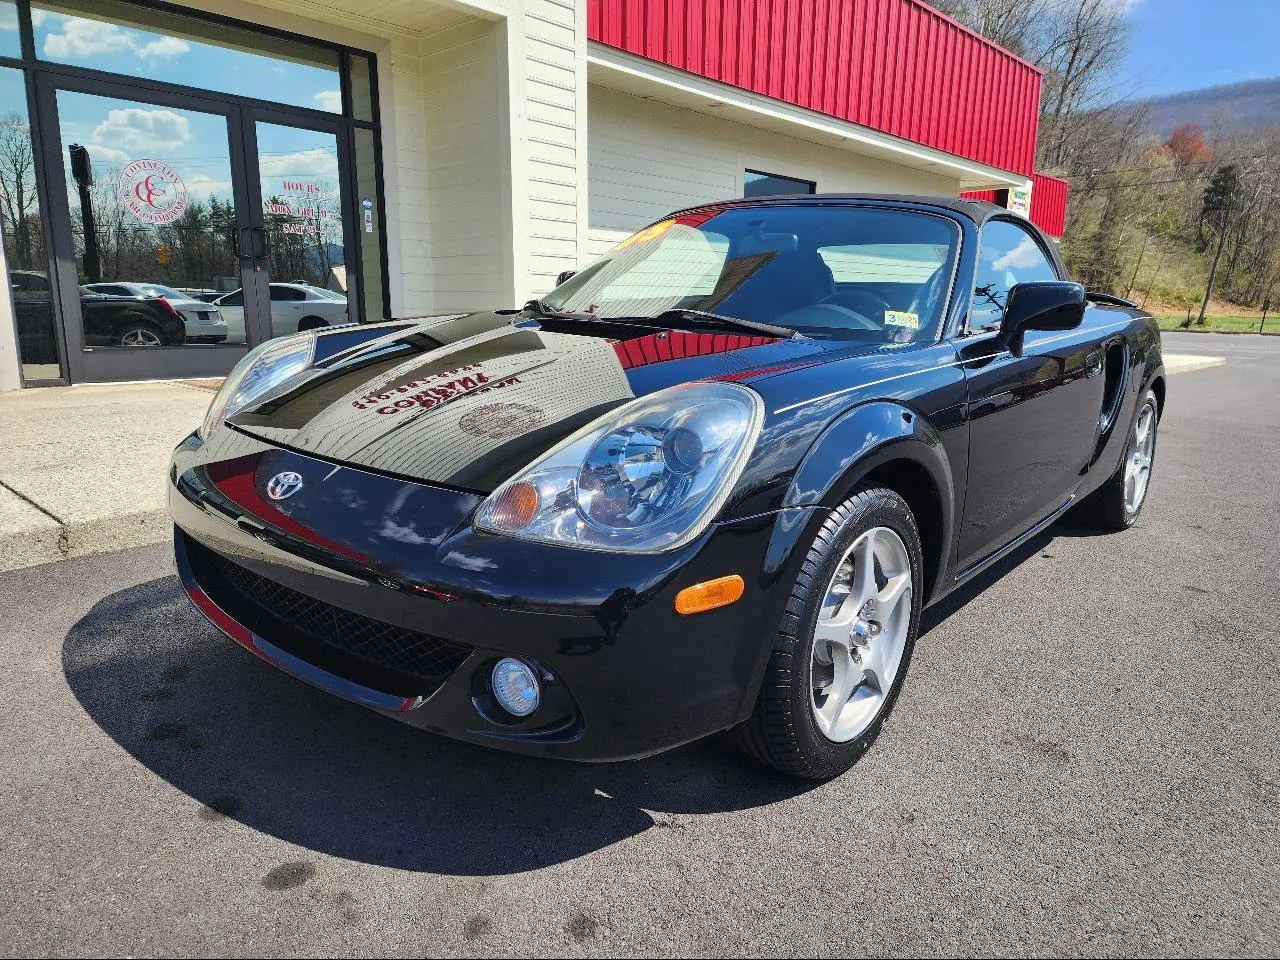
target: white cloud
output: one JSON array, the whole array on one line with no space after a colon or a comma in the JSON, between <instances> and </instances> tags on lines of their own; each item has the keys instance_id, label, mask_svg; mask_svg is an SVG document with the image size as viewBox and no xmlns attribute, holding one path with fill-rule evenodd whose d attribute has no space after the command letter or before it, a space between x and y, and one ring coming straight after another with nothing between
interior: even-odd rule
<instances>
[{"instance_id":1,"label":"white cloud","mask_svg":"<svg viewBox=\"0 0 1280 960\"><path fill-rule=\"evenodd\" d=\"M190 47L185 41L172 37L164 37L137 47L138 54L147 59L170 58L179 56L189 51Z\"/></svg>"},{"instance_id":2,"label":"white cloud","mask_svg":"<svg viewBox=\"0 0 1280 960\"><path fill-rule=\"evenodd\" d=\"M203 173L197 173L183 176L191 196L203 198L211 194L222 197L229 196L231 192L231 181L225 178L221 179L213 177Z\"/></svg>"},{"instance_id":3,"label":"white cloud","mask_svg":"<svg viewBox=\"0 0 1280 960\"><path fill-rule=\"evenodd\" d=\"M1035 266L1044 262L1044 255L1033 239L1027 234L1016 247L996 259L991 266L998 270L1003 270L1011 268L1027 268Z\"/></svg>"},{"instance_id":4,"label":"white cloud","mask_svg":"<svg viewBox=\"0 0 1280 960\"><path fill-rule=\"evenodd\" d=\"M16 7L5 5L0 5L0 30L16 31L19 28L17 16Z\"/></svg>"},{"instance_id":5,"label":"white cloud","mask_svg":"<svg viewBox=\"0 0 1280 960\"><path fill-rule=\"evenodd\" d=\"M274 178L336 177L338 172L337 158L334 154L321 148L314 148L306 150L277 154L263 153L259 158L262 179Z\"/></svg>"},{"instance_id":6,"label":"white cloud","mask_svg":"<svg viewBox=\"0 0 1280 960\"><path fill-rule=\"evenodd\" d=\"M99 55L127 51L134 48L133 39L128 32L119 26L77 18L68 18L62 26L62 32L47 34L43 46L44 54L51 59L73 61L89 59Z\"/></svg>"},{"instance_id":7,"label":"white cloud","mask_svg":"<svg viewBox=\"0 0 1280 960\"><path fill-rule=\"evenodd\" d=\"M186 117L168 110L131 107L110 110L106 119L95 128L90 139L94 142L136 154L147 155L163 154L180 146L190 139L189 123Z\"/></svg>"},{"instance_id":8,"label":"white cloud","mask_svg":"<svg viewBox=\"0 0 1280 960\"><path fill-rule=\"evenodd\" d=\"M325 110L331 112L338 113L342 113L342 99L341 92L337 90L324 90L315 94L313 98L319 109Z\"/></svg>"},{"instance_id":9,"label":"white cloud","mask_svg":"<svg viewBox=\"0 0 1280 960\"><path fill-rule=\"evenodd\" d=\"M33 10L33 23L38 27L48 21L54 31L46 35L43 45L43 52L46 57L61 61L82 61L109 54L130 53L147 60L176 58L189 51L191 46L187 42L175 37L162 37L152 40L144 40L145 34L113 24L71 16L60 15L55 17Z\"/></svg>"},{"instance_id":10,"label":"white cloud","mask_svg":"<svg viewBox=\"0 0 1280 960\"><path fill-rule=\"evenodd\" d=\"M100 179L104 170L111 169L117 169L132 161L134 157L124 151L98 143L89 142L87 146L96 179Z\"/></svg>"}]
</instances>

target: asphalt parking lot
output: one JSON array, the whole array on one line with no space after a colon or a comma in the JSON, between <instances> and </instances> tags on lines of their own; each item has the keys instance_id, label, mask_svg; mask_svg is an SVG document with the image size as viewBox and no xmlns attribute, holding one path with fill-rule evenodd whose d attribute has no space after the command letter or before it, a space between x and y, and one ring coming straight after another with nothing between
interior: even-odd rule
<instances>
[{"instance_id":1,"label":"asphalt parking lot","mask_svg":"<svg viewBox=\"0 0 1280 960\"><path fill-rule=\"evenodd\" d=\"M1172 379L1149 503L1135 530L1103 537L1062 524L930 614L900 704L876 746L848 776L816 787L773 778L714 741L632 764L584 766L519 759L434 738L336 700L270 669L215 633L181 595L166 548L147 548L0 575L0 934L2 954L712 954L1274 954L1280 951L1280 517L1280 339L1169 335L1166 350L1227 355L1229 365Z\"/></svg>"}]
</instances>

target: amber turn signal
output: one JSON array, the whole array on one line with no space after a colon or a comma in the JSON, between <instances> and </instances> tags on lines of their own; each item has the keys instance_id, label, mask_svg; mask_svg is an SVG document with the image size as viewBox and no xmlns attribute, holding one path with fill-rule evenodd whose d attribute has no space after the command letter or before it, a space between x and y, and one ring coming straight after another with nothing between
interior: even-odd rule
<instances>
[{"instance_id":1,"label":"amber turn signal","mask_svg":"<svg viewBox=\"0 0 1280 960\"><path fill-rule=\"evenodd\" d=\"M518 530L527 525L536 515L539 505L539 498L537 488L524 480L509 487L498 497L493 509L493 521L495 526L504 530Z\"/></svg>"},{"instance_id":2,"label":"amber turn signal","mask_svg":"<svg viewBox=\"0 0 1280 960\"><path fill-rule=\"evenodd\" d=\"M678 614L688 615L707 611L732 604L742 597L745 587L743 578L735 574L696 584L680 591L675 598L675 609Z\"/></svg>"}]
</instances>

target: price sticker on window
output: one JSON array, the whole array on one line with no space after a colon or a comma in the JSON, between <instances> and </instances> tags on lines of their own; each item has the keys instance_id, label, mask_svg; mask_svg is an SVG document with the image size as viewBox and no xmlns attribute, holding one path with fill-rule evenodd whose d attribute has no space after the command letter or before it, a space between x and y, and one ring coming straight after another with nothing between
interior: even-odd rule
<instances>
[{"instance_id":1,"label":"price sticker on window","mask_svg":"<svg viewBox=\"0 0 1280 960\"><path fill-rule=\"evenodd\" d=\"M902 311L886 310L884 314L884 323L887 325L916 329L920 329L920 322L918 314L910 312Z\"/></svg>"}]
</instances>

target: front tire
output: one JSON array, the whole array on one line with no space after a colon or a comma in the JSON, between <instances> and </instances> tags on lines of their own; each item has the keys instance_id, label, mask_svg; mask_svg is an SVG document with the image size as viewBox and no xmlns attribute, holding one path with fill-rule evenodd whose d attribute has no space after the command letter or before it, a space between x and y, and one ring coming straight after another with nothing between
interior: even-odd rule
<instances>
[{"instance_id":1,"label":"front tire","mask_svg":"<svg viewBox=\"0 0 1280 960\"><path fill-rule=\"evenodd\" d=\"M1154 390L1148 389L1145 393L1130 428L1123 457L1115 472L1106 483L1083 501L1078 512L1084 521L1103 530L1120 531L1127 529L1135 523L1145 502L1155 458L1159 410L1158 402Z\"/></svg>"},{"instance_id":2,"label":"front tire","mask_svg":"<svg viewBox=\"0 0 1280 960\"><path fill-rule=\"evenodd\" d=\"M804 560L792 590L752 716L731 733L735 744L753 758L782 772L805 779L824 780L846 772L876 739L896 700L914 648L924 591L920 537L915 519L906 501L889 488L870 486L859 488L826 518Z\"/></svg>"}]
</instances>

